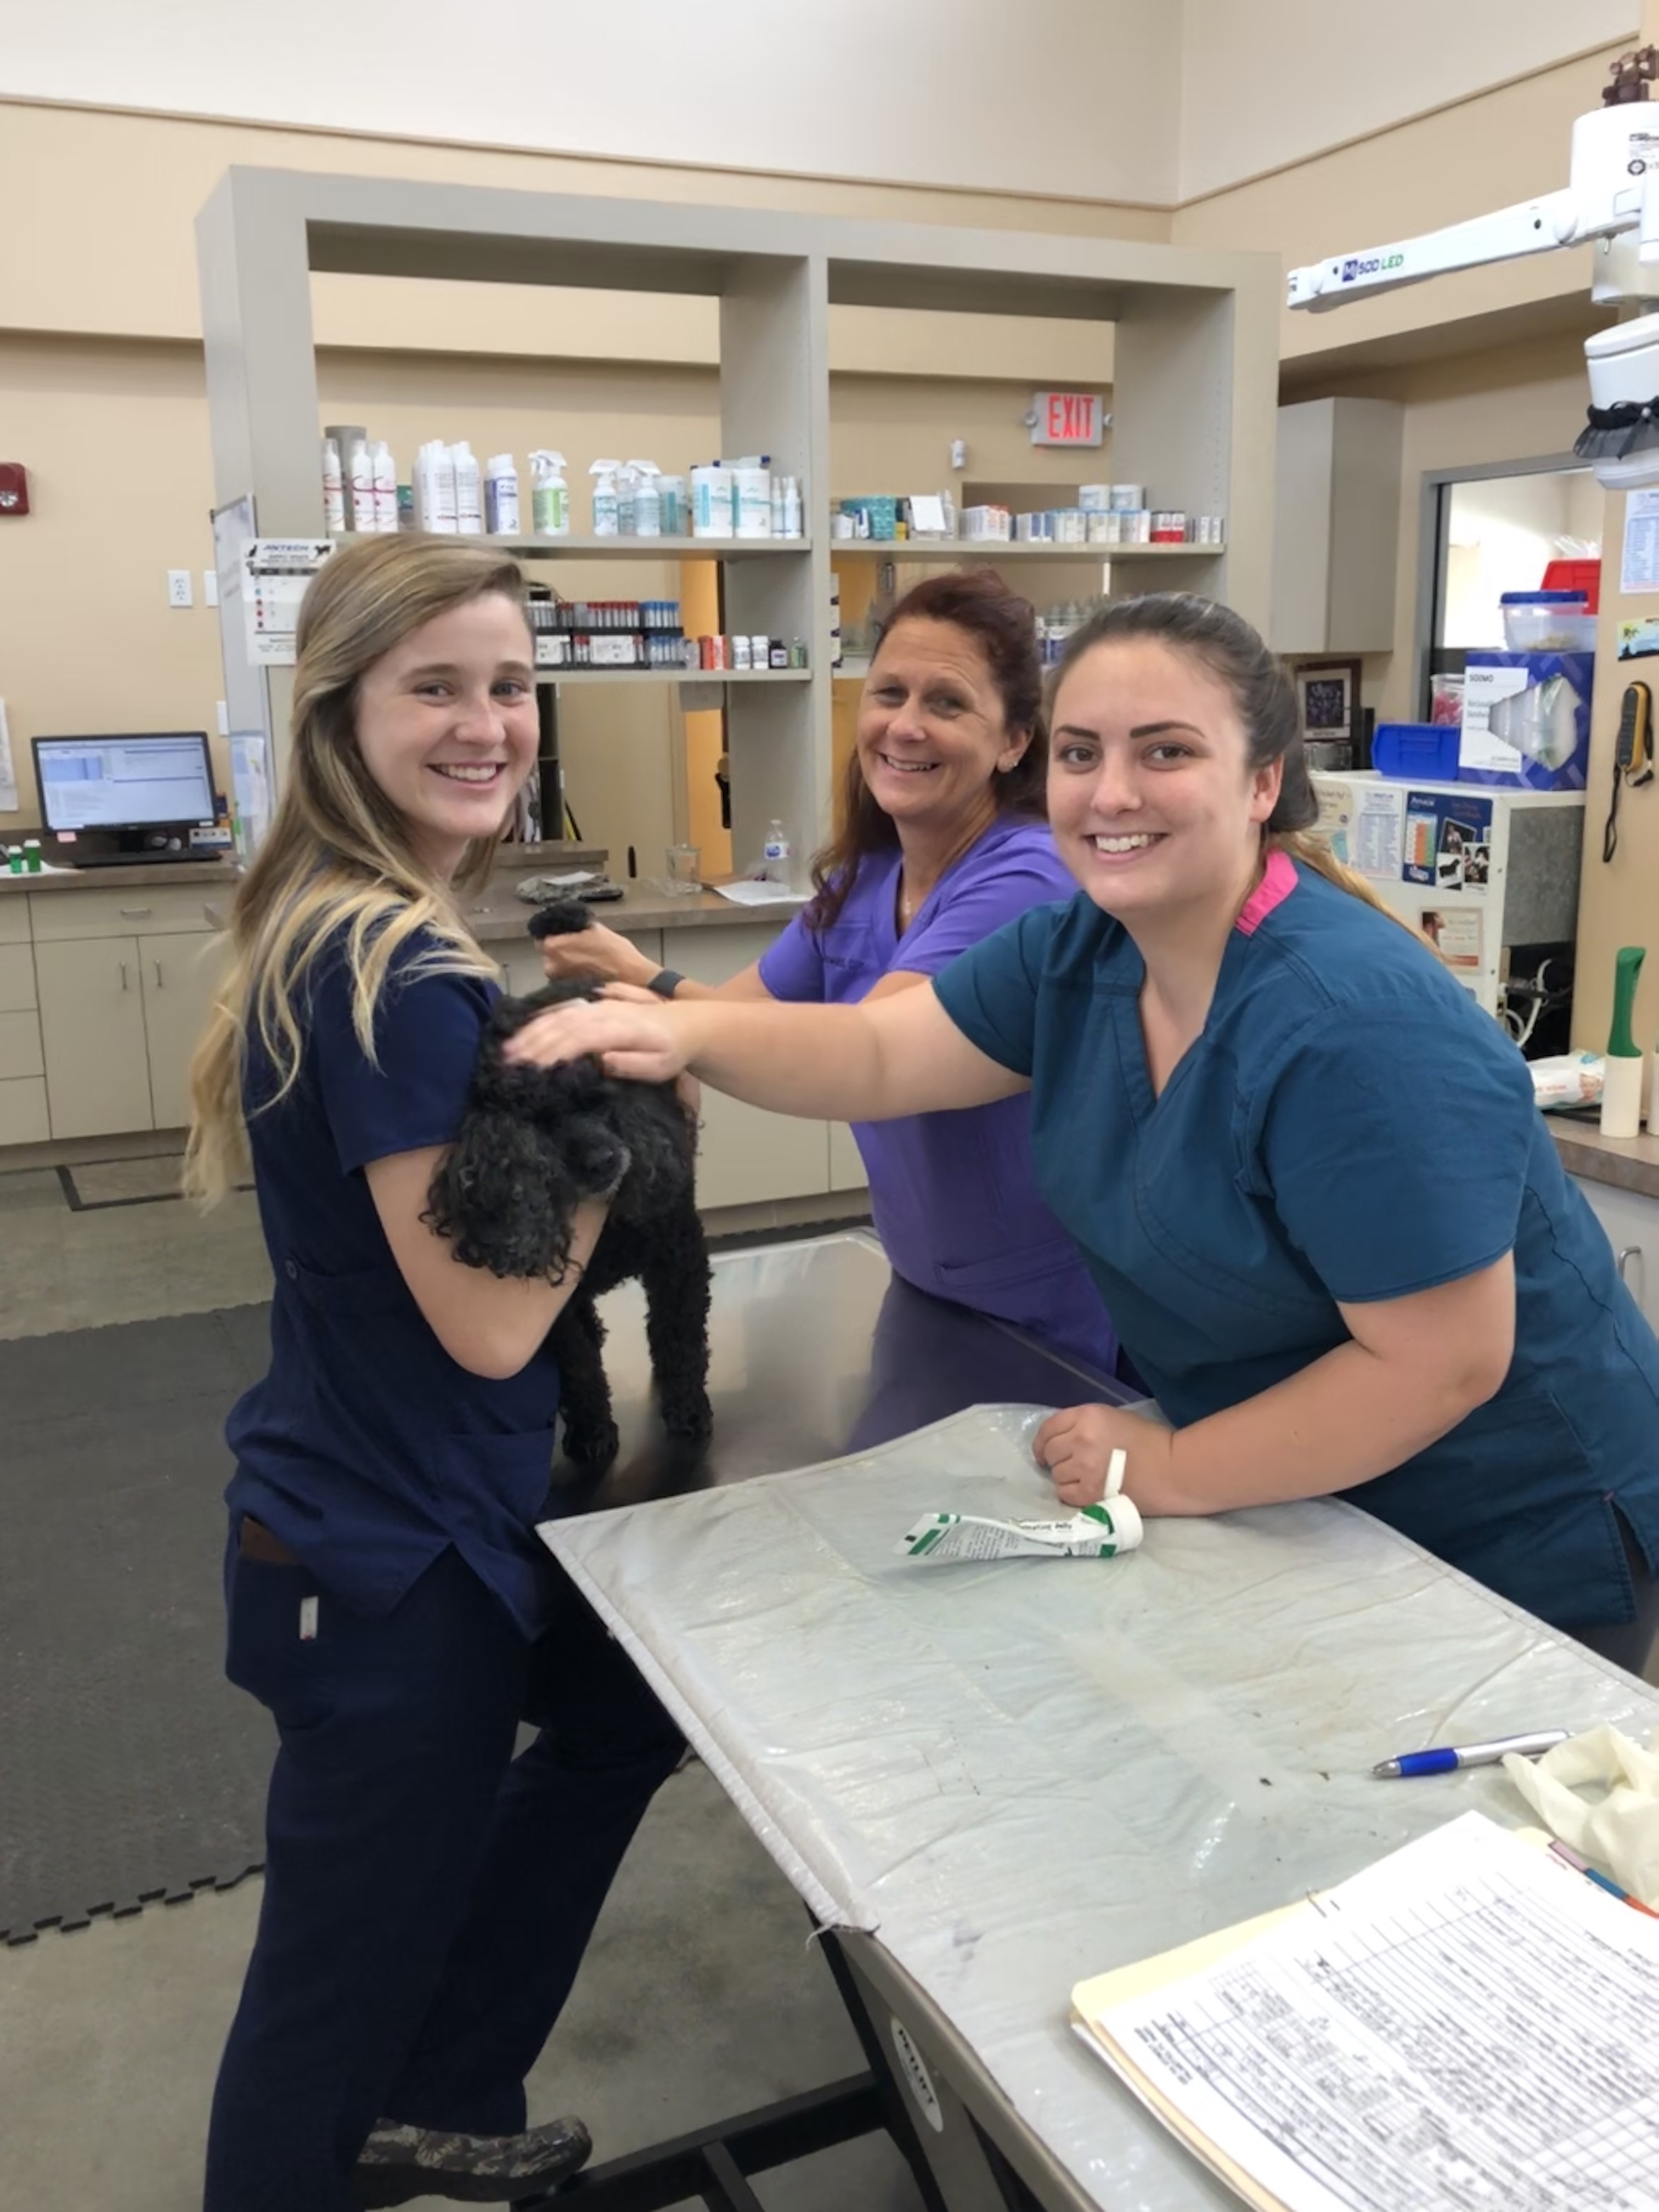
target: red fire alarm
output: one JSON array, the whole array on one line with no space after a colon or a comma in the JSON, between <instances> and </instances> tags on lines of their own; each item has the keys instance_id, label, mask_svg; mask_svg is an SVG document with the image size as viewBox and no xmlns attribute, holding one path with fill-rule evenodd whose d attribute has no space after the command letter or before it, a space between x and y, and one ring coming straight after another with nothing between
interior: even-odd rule
<instances>
[{"instance_id":1,"label":"red fire alarm","mask_svg":"<svg viewBox=\"0 0 1659 2212\"><path fill-rule=\"evenodd\" d=\"M26 468L21 464L0 462L0 518L25 515L29 512L27 478Z\"/></svg>"}]
</instances>

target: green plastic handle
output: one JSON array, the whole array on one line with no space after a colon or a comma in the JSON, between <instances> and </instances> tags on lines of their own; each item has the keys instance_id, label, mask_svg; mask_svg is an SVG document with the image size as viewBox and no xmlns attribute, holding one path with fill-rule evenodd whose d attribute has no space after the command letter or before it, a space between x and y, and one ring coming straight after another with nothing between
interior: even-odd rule
<instances>
[{"instance_id":1,"label":"green plastic handle","mask_svg":"<svg viewBox=\"0 0 1659 2212\"><path fill-rule=\"evenodd\" d=\"M1616 954L1613 1013L1607 1052L1608 1058L1631 1059L1642 1057L1633 1038L1632 1022L1637 987L1645 955L1645 948L1627 945Z\"/></svg>"}]
</instances>

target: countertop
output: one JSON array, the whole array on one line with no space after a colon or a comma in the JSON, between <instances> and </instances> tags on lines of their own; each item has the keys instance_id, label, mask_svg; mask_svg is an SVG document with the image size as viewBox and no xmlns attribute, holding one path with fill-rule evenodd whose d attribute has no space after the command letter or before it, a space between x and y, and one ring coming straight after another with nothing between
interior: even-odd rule
<instances>
[{"instance_id":1,"label":"countertop","mask_svg":"<svg viewBox=\"0 0 1659 2212\"><path fill-rule=\"evenodd\" d=\"M1571 1174L1659 1200L1659 1136L1643 1134L1628 1139L1603 1136L1592 1122L1565 1121L1551 1116L1550 1127L1564 1165Z\"/></svg>"},{"instance_id":2,"label":"countertop","mask_svg":"<svg viewBox=\"0 0 1659 2212\"><path fill-rule=\"evenodd\" d=\"M0 895L64 893L100 889L118 890L167 884L206 885L235 881L241 872L233 859L207 861L140 862L127 866L15 875L0 871Z\"/></svg>"},{"instance_id":3,"label":"countertop","mask_svg":"<svg viewBox=\"0 0 1659 2212\"><path fill-rule=\"evenodd\" d=\"M777 925L789 921L799 909L798 904L780 900L757 906L738 905L709 890L671 896L642 886L626 890L623 899L594 905L594 920L626 935L672 928L703 927L749 922ZM466 919L481 943L512 939L523 935L534 907L517 897L514 887L522 876L541 872L516 867L499 872L477 903L468 908Z\"/></svg>"}]
</instances>

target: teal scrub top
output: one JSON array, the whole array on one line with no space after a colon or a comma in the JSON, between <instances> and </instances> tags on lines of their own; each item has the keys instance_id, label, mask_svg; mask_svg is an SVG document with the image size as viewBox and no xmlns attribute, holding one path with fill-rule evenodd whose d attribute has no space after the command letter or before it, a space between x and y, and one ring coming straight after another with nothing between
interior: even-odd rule
<instances>
[{"instance_id":1,"label":"teal scrub top","mask_svg":"<svg viewBox=\"0 0 1659 2212\"><path fill-rule=\"evenodd\" d=\"M1401 1297L1477 1272L1513 1251L1517 1285L1516 1350L1504 1386L1446 1435L1397 1468L1342 1494L1490 1587L1559 1626L1609 1625L1632 1618L1635 1597L1618 1526L1622 1514L1650 1567L1659 1565L1659 1345L1620 1279L1606 1234L1563 1170L1516 1047L1422 945L1386 916L1279 853L1230 938L1205 1029L1155 1097L1139 1026L1143 961L1126 930L1080 894L1066 905L1035 909L962 956L933 985L951 1021L982 1053L1031 1079L1035 1170L1047 1203L1079 1244L1128 1353L1172 1423L1182 1427L1257 1395L1349 1339L1337 1305Z\"/></svg>"}]
</instances>

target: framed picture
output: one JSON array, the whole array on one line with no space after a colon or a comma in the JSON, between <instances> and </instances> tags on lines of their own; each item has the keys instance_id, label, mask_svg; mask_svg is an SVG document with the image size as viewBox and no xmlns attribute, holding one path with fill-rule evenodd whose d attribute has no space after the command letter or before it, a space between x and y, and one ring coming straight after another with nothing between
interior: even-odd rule
<instances>
[{"instance_id":1,"label":"framed picture","mask_svg":"<svg viewBox=\"0 0 1659 2212\"><path fill-rule=\"evenodd\" d=\"M1305 733L1309 738L1352 742L1358 733L1362 666L1358 659L1305 662L1293 666L1292 672Z\"/></svg>"}]
</instances>

